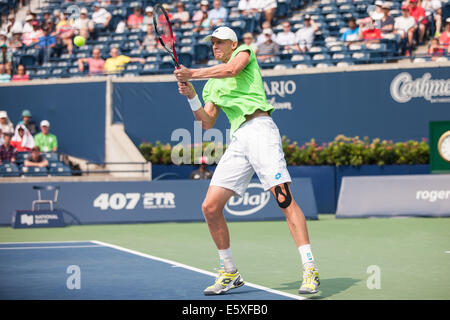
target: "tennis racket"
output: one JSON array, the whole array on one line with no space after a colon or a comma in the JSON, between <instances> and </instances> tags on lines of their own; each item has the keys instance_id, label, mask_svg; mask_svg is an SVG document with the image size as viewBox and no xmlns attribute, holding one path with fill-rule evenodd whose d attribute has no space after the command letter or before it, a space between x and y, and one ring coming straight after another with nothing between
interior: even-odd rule
<instances>
[{"instance_id":1,"label":"tennis racket","mask_svg":"<svg viewBox=\"0 0 450 320\"><path fill-rule=\"evenodd\" d=\"M153 21L155 32L158 37L160 43L165 50L169 53L173 60L175 68L179 69L180 67L175 47L176 40L173 34L171 23L167 12L160 3L154 6Z\"/></svg>"}]
</instances>

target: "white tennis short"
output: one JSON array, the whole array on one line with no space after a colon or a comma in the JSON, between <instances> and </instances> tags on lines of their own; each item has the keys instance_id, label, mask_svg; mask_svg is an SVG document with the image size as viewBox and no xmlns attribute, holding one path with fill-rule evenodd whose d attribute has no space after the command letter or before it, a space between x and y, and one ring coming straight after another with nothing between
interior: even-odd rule
<instances>
[{"instance_id":1,"label":"white tennis short","mask_svg":"<svg viewBox=\"0 0 450 320\"><path fill-rule=\"evenodd\" d=\"M261 116L244 123L241 127L234 132L231 142L219 162L213 175L210 185L215 186L219 186L234 191L237 195L242 196L247 188L250 181L255 172L266 191L275 186L287 182L291 182L291 178L287 169L279 131L271 117L267 116Z\"/></svg>"}]
</instances>

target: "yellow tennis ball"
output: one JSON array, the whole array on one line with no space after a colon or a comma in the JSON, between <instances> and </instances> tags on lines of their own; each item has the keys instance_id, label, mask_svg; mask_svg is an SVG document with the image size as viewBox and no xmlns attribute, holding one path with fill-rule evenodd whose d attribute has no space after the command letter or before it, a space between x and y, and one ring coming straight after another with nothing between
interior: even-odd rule
<instances>
[{"instance_id":1,"label":"yellow tennis ball","mask_svg":"<svg viewBox=\"0 0 450 320\"><path fill-rule=\"evenodd\" d=\"M79 47L83 46L85 43L86 39L84 37L80 36L76 36L75 38L74 36L74 44Z\"/></svg>"}]
</instances>

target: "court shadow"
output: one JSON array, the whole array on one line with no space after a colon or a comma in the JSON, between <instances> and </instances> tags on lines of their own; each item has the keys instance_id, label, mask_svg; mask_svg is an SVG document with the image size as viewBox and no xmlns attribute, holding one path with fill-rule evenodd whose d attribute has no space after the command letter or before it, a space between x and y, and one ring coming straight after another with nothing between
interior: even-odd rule
<instances>
[{"instance_id":1,"label":"court shadow","mask_svg":"<svg viewBox=\"0 0 450 320\"><path fill-rule=\"evenodd\" d=\"M361 281L360 279L348 278L332 278L328 279L320 279L320 286L318 294L306 295L301 295L306 298L314 300L318 300L326 298L331 297L348 289L353 286L357 283ZM296 282L282 283L283 287L277 288L273 288L279 290L287 290L298 289L300 285L300 281L294 281Z\"/></svg>"}]
</instances>

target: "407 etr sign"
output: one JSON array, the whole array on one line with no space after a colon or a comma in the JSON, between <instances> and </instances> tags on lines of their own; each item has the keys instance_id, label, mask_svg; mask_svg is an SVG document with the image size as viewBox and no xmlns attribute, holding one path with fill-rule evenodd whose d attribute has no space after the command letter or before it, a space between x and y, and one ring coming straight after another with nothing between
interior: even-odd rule
<instances>
[{"instance_id":1,"label":"407 etr sign","mask_svg":"<svg viewBox=\"0 0 450 320\"><path fill-rule=\"evenodd\" d=\"M171 192L150 192L148 193L100 193L93 201L93 207L98 208L103 211L110 210L132 210L136 208L136 206L141 205L145 209L168 208L176 208L175 201L175 194Z\"/></svg>"}]
</instances>

